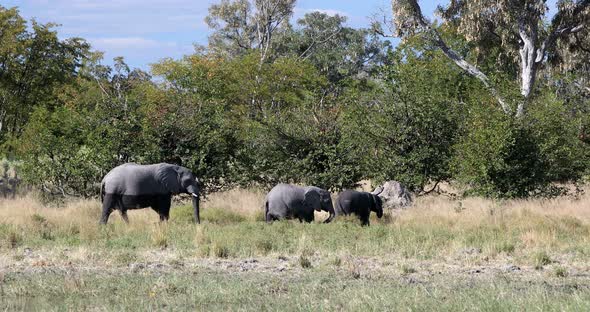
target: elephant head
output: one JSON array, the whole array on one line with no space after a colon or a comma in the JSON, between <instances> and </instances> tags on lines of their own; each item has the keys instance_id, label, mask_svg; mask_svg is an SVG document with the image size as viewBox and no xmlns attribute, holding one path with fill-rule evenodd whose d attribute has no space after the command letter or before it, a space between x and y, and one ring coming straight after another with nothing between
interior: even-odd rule
<instances>
[{"instance_id":1,"label":"elephant head","mask_svg":"<svg viewBox=\"0 0 590 312\"><path fill-rule=\"evenodd\" d=\"M383 214L383 203L381 197L378 195L383 192L384 188L383 187L379 187L372 192L370 194L372 200L371 211L375 212L378 218L382 218Z\"/></svg>"},{"instance_id":2,"label":"elephant head","mask_svg":"<svg viewBox=\"0 0 590 312\"><path fill-rule=\"evenodd\" d=\"M372 199L371 211L374 211L376 214L378 218L382 218L383 214L383 208L382 201L380 197L376 195L371 195Z\"/></svg>"},{"instance_id":3,"label":"elephant head","mask_svg":"<svg viewBox=\"0 0 590 312\"><path fill-rule=\"evenodd\" d=\"M196 223L200 223L200 211L199 205L200 195L199 182L192 172L186 168L182 167L179 167L179 177L182 190L186 193L191 195L192 197L195 220Z\"/></svg>"},{"instance_id":4,"label":"elephant head","mask_svg":"<svg viewBox=\"0 0 590 312\"><path fill-rule=\"evenodd\" d=\"M309 205L313 205L314 209L317 211L324 211L329 213L329 217L323 222L328 223L332 221L335 217L335 213L332 202L330 194L328 191L315 187L310 187L305 193L305 203Z\"/></svg>"},{"instance_id":5,"label":"elephant head","mask_svg":"<svg viewBox=\"0 0 590 312\"><path fill-rule=\"evenodd\" d=\"M200 194L199 181L192 172L192 171L187 168L179 166L164 166L159 169L158 175L163 186L167 190L171 193L175 194L182 193L190 194L192 197L195 219L195 223L200 223L200 211L199 204Z\"/></svg>"}]
</instances>

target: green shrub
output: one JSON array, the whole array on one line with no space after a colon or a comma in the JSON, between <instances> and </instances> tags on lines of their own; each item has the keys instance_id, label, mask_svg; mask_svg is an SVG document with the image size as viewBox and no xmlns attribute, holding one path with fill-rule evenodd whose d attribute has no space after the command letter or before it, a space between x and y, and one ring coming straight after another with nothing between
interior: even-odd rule
<instances>
[{"instance_id":1,"label":"green shrub","mask_svg":"<svg viewBox=\"0 0 590 312\"><path fill-rule=\"evenodd\" d=\"M230 257L230 248L227 246L221 243L215 242L212 247L212 251L215 256L219 258L226 258Z\"/></svg>"},{"instance_id":2,"label":"green shrub","mask_svg":"<svg viewBox=\"0 0 590 312\"><path fill-rule=\"evenodd\" d=\"M493 197L510 198L520 198L532 196L553 196L563 193L560 189L554 186L552 182L576 182L581 179L588 163L588 149L577 137L577 126L569 119L565 105L549 96L538 98L531 106L531 110L527 117L520 119L514 119L493 108L476 106L465 125L466 136L455 146L455 155L453 161L453 169L455 177L469 188L468 193Z\"/></svg>"},{"instance_id":3,"label":"green shrub","mask_svg":"<svg viewBox=\"0 0 590 312\"><path fill-rule=\"evenodd\" d=\"M248 219L244 216L236 212L221 208L209 208L201 210L201 220L207 222L218 224L228 224L245 222Z\"/></svg>"},{"instance_id":4,"label":"green shrub","mask_svg":"<svg viewBox=\"0 0 590 312\"><path fill-rule=\"evenodd\" d=\"M303 254L299 256L298 261L299 265L303 268L305 269L313 267L312 266L311 260L305 255Z\"/></svg>"},{"instance_id":5,"label":"green shrub","mask_svg":"<svg viewBox=\"0 0 590 312\"><path fill-rule=\"evenodd\" d=\"M566 268L562 267L563 266L559 266L554 269L554 273L556 277L567 277L569 274Z\"/></svg>"},{"instance_id":6,"label":"green shrub","mask_svg":"<svg viewBox=\"0 0 590 312\"><path fill-rule=\"evenodd\" d=\"M533 264L535 269L537 270L541 270L545 266L552 263L553 262L549 256L545 251L539 251L533 254Z\"/></svg>"}]
</instances>

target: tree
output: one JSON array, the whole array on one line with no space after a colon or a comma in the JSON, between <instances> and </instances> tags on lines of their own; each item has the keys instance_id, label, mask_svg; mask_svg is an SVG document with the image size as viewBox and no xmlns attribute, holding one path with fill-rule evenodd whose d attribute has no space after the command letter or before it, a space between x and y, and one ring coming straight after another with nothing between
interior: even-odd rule
<instances>
[{"instance_id":1,"label":"tree","mask_svg":"<svg viewBox=\"0 0 590 312\"><path fill-rule=\"evenodd\" d=\"M75 83L61 87L60 101L64 104L52 108L42 105L35 107L18 140L17 154L23 161L22 172L27 184L41 188L44 194L57 195L92 196L98 194L97 184L108 171L117 165L130 161L142 162L146 160L146 148L143 121L145 117L142 106L145 87L151 85L148 75L138 70L132 70L127 66L122 58L117 58L113 67L99 65L101 54L92 55L81 69Z\"/></svg>"},{"instance_id":2,"label":"tree","mask_svg":"<svg viewBox=\"0 0 590 312\"><path fill-rule=\"evenodd\" d=\"M460 128L464 113L469 108L465 103L474 92L470 77L457 68L449 66L449 61L426 41L416 37L402 43L388 56L388 60L380 69L377 87L370 91L363 90L352 96L352 103L347 106L345 119L347 126L344 136L354 147L353 154L362 155L361 162L366 171L364 177L379 182L394 179L399 181L415 193L423 193L432 190L426 186L453 179L449 164L453 156L453 147L464 133Z\"/></svg>"},{"instance_id":3,"label":"tree","mask_svg":"<svg viewBox=\"0 0 590 312\"><path fill-rule=\"evenodd\" d=\"M85 41L79 38L60 40L54 29L56 25L51 23L42 24L32 21L29 29L26 22L19 14L16 8L6 9L0 5L0 143L5 151L14 151L14 144L6 142L10 139L14 140L19 136L31 113L36 106L45 106L49 108L55 108L61 104L58 90L65 85L74 82L77 76L83 60L88 54L89 46Z\"/></svg>"},{"instance_id":4,"label":"tree","mask_svg":"<svg viewBox=\"0 0 590 312\"><path fill-rule=\"evenodd\" d=\"M259 51L259 63L266 61L272 51L273 37L283 23L288 24L288 20L292 16L296 0L222 0L220 4L212 5L209 9L209 14L205 20L209 27L215 30L209 39L209 48L215 53L232 57L245 55L254 50Z\"/></svg>"},{"instance_id":5,"label":"tree","mask_svg":"<svg viewBox=\"0 0 590 312\"><path fill-rule=\"evenodd\" d=\"M548 12L546 0L478 0L470 1L454 0L445 8L439 7L439 12L446 23L456 26L459 33L465 36L468 41L472 42L484 53L494 47L499 47L518 64L519 87L522 98L517 104L515 116L522 117L529 103L538 72L552 54L557 53L558 41L567 40L572 35L582 31L587 26L590 13L590 0L558 0L559 10L553 17L549 25L545 26L544 22ZM449 58L457 65L472 76L480 80L496 99L506 114L513 114L513 109L502 96L490 78L474 64L449 47L439 32L423 14L417 0L392 0L392 7L396 29L396 35L404 38L419 33L426 36Z\"/></svg>"},{"instance_id":6,"label":"tree","mask_svg":"<svg viewBox=\"0 0 590 312\"><path fill-rule=\"evenodd\" d=\"M373 72L377 70L378 66L384 61L386 53L389 47L389 42L381 40L378 36L368 29L356 29L346 26L346 17L338 15L331 16L321 12L310 12L296 22L299 27L283 31L276 40L276 55L296 57L310 62L319 70L321 74L327 76L332 85L337 85L351 79L366 78Z\"/></svg>"}]
</instances>

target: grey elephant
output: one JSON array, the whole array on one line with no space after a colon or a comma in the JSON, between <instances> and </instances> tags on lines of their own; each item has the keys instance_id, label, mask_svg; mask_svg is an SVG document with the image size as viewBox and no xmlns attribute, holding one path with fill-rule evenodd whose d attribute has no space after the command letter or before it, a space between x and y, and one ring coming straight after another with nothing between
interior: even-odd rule
<instances>
[{"instance_id":1,"label":"grey elephant","mask_svg":"<svg viewBox=\"0 0 590 312\"><path fill-rule=\"evenodd\" d=\"M133 163L127 163L114 168L103 178L101 185L102 214L100 224L106 224L112 211L118 208L124 221L128 223L127 210L150 207L158 213L162 222L168 220L172 194L186 193L192 195L195 222L200 224L199 207L199 190L198 181L193 173L185 167L164 163L148 165L141 165Z\"/></svg>"},{"instance_id":2,"label":"grey elephant","mask_svg":"<svg viewBox=\"0 0 590 312\"><path fill-rule=\"evenodd\" d=\"M331 197L329 192L323 189L313 186L304 187L287 184L277 184L267 195L265 201L265 216L266 222L271 222L275 220L288 219L298 219L301 221L312 222L314 219L314 211L325 211L329 213L329 217L323 223L329 223L334 219L335 213L332 202Z\"/></svg>"},{"instance_id":3,"label":"grey elephant","mask_svg":"<svg viewBox=\"0 0 590 312\"><path fill-rule=\"evenodd\" d=\"M369 218L371 211L375 212L378 218L382 218L383 214L382 200L377 193L362 192L351 190L346 190L339 194L336 204L336 215L346 215L355 214L360 219L363 226L367 226L370 225Z\"/></svg>"}]
</instances>

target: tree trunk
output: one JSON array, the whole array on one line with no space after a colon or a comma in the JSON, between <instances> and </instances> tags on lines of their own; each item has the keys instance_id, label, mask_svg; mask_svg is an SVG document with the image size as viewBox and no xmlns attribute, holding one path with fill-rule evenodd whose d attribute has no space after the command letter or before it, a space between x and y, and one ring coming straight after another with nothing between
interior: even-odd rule
<instances>
[{"instance_id":1,"label":"tree trunk","mask_svg":"<svg viewBox=\"0 0 590 312\"><path fill-rule=\"evenodd\" d=\"M520 66L521 74L520 80L521 80L520 90L523 97L517 107L516 113L516 117L520 118L524 116L525 110L534 86L538 67L538 65L543 59L543 51L534 47L537 40L537 29L536 25L530 25L530 35L527 31L524 22L520 21L519 24L519 34L521 41L521 45L519 51L521 62Z\"/></svg>"}]
</instances>

